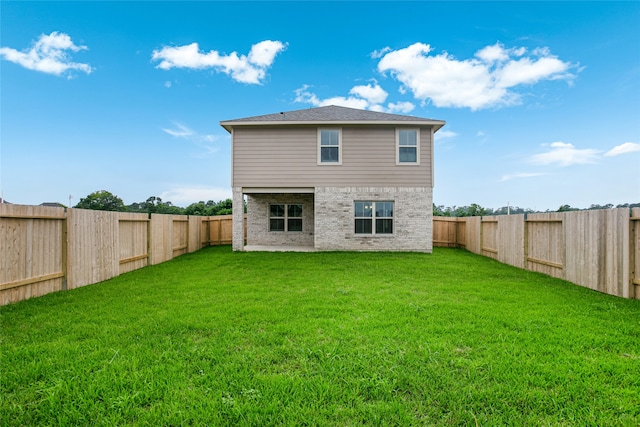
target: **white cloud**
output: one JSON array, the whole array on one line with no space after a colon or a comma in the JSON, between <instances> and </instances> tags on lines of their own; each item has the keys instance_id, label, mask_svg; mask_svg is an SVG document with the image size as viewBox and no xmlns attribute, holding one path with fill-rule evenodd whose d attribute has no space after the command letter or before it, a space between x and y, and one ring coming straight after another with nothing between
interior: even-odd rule
<instances>
[{"instance_id":1,"label":"white cloud","mask_svg":"<svg viewBox=\"0 0 640 427\"><path fill-rule=\"evenodd\" d=\"M302 87L294 91L296 95L295 102L303 103L307 103L317 107L332 105L347 107L351 108L366 109L371 105L367 100L355 96L345 97L340 96L328 98L321 100L313 93L308 90L311 86L307 85L303 85Z\"/></svg>"},{"instance_id":2,"label":"white cloud","mask_svg":"<svg viewBox=\"0 0 640 427\"><path fill-rule=\"evenodd\" d=\"M174 47L165 47L159 50L154 50L152 54L152 60L161 61L156 68L167 70L174 68L180 68L203 69L212 68L218 72L222 72L230 76L238 82L250 84L260 84L266 75L266 71L273 63L277 54L286 48L286 44L279 41L266 40L253 45L248 55L240 55L236 52L226 55L221 55L218 51L212 50L206 53L201 52L197 43Z\"/></svg>"},{"instance_id":3,"label":"white cloud","mask_svg":"<svg viewBox=\"0 0 640 427\"><path fill-rule=\"evenodd\" d=\"M512 89L520 85L533 84L543 80L571 79L575 76L568 71L576 66L560 60L544 48L536 48L527 57L525 47L507 49L500 43L485 47L476 52L475 58L460 60L445 52L433 56L430 44L416 43L405 48L386 52L377 65L381 73L389 73L404 85L399 91L411 91L416 99L423 101L430 100L436 107L465 107L475 110L486 108L513 105L521 102L521 96Z\"/></svg>"},{"instance_id":4,"label":"white cloud","mask_svg":"<svg viewBox=\"0 0 640 427\"><path fill-rule=\"evenodd\" d=\"M362 109L366 109L370 106L369 102L363 99L355 97L342 97L338 96L338 97L327 98L327 99L320 101L319 107L320 106L335 105L353 108Z\"/></svg>"},{"instance_id":5,"label":"white cloud","mask_svg":"<svg viewBox=\"0 0 640 427\"><path fill-rule=\"evenodd\" d=\"M455 137L459 135L456 132L448 130L444 130L440 129L435 135L437 140L450 139Z\"/></svg>"},{"instance_id":6,"label":"white cloud","mask_svg":"<svg viewBox=\"0 0 640 427\"><path fill-rule=\"evenodd\" d=\"M572 75L566 71L570 66L554 57L543 57L536 60L529 58L524 58L506 63L503 68L494 72L497 77L497 84L502 87L508 88L524 84L533 84L545 79L553 80L570 78Z\"/></svg>"},{"instance_id":7,"label":"white cloud","mask_svg":"<svg viewBox=\"0 0 640 427\"><path fill-rule=\"evenodd\" d=\"M172 136L182 138L187 138L194 135L195 133L194 131L187 127L179 123L174 123L175 128L173 129L162 128L163 131Z\"/></svg>"},{"instance_id":8,"label":"white cloud","mask_svg":"<svg viewBox=\"0 0 640 427\"><path fill-rule=\"evenodd\" d=\"M384 103L387 98L388 94L385 90L380 87L376 82L373 86L371 84L365 85L355 86L351 89L349 93L353 95L357 96L366 100L372 104L379 104Z\"/></svg>"},{"instance_id":9,"label":"white cloud","mask_svg":"<svg viewBox=\"0 0 640 427\"><path fill-rule=\"evenodd\" d=\"M500 180L500 182L502 182L507 181L512 179L527 178L541 176L548 175L545 173L516 173L512 174L507 174L502 176Z\"/></svg>"},{"instance_id":10,"label":"white cloud","mask_svg":"<svg viewBox=\"0 0 640 427\"><path fill-rule=\"evenodd\" d=\"M164 84L165 87L167 88L171 88L172 86L172 82L170 81L166 81Z\"/></svg>"},{"instance_id":11,"label":"white cloud","mask_svg":"<svg viewBox=\"0 0 640 427\"><path fill-rule=\"evenodd\" d=\"M296 95L295 102L310 104L317 107L332 105L361 109L368 109L374 111L387 112L391 113L400 112L406 113L414 109L414 105L409 102L389 103L386 108L382 105L389 94L375 82L372 84L355 86L349 91L350 97L339 96L322 99L318 98L317 95L309 90L310 85L304 85L300 88L293 91Z\"/></svg>"},{"instance_id":12,"label":"white cloud","mask_svg":"<svg viewBox=\"0 0 640 427\"><path fill-rule=\"evenodd\" d=\"M388 103L387 108L387 112L392 113L406 113L404 114L411 112L415 107L414 103L408 102L399 102L397 103Z\"/></svg>"},{"instance_id":13,"label":"white cloud","mask_svg":"<svg viewBox=\"0 0 640 427\"><path fill-rule=\"evenodd\" d=\"M210 134L202 134L180 123L174 122L173 124L173 128L162 128L162 131L174 137L184 139L196 146L200 149L198 153L194 154L194 157L199 158L209 157L218 153L220 150L221 143L224 143L228 141L228 137Z\"/></svg>"},{"instance_id":14,"label":"white cloud","mask_svg":"<svg viewBox=\"0 0 640 427\"><path fill-rule=\"evenodd\" d=\"M285 49L286 45L279 41L266 40L253 45L248 56L249 62L258 66L267 68L271 66L277 54L281 51Z\"/></svg>"},{"instance_id":15,"label":"white cloud","mask_svg":"<svg viewBox=\"0 0 640 427\"><path fill-rule=\"evenodd\" d=\"M376 59L380 58L386 54L388 52L392 50L390 47L384 47L383 49L379 50L375 50L370 54L371 58Z\"/></svg>"},{"instance_id":16,"label":"white cloud","mask_svg":"<svg viewBox=\"0 0 640 427\"><path fill-rule=\"evenodd\" d=\"M552 164L557 164L561 166L568 166L576 164L584 164L595 163L601 151L593 149L577 149L572 143L556 142L550 143L550 150L546 152L534 155L530 158L532 163L545 165Z\"/></svg>"},{"instance_id":17,"label":"white cloud","mask_svg":"<svg viewBox=\"0 0 640 427\"><path fill-rule=\"evenodd\" d=\"M29 50L21 52L9 47L4 47L0 48L0 56L7 60L20 65L28 69L42 72L59 76L70 70L77 70L90 74L93 70L90 65L82 63L77 63L72 61L68 51L77 52L89 49L85 46L78 46L73 43L69 35L55 31L48 35L42 34Z\"/></svg>"},{"instance_id":18,"label":"white cloud","mask_svg":"<svg viewBox=\"0 0 640 427\"><path fill-rule=\"evenodd\" d=\"M217 201L225 200L232 197L232 192L230 188L209 187L199 186L190 187L182 186L177 186L167 191L163 192L160 196L164 201L170 201L175 205L184 206L201 201L206 201L210 200Z\"/></svg>"},{"instance_id":19,"label":"white cloud","mask_svg":"<svg viewBox=\"0 0 640 427\"><path fill-rule=\"evenodd\" d=\"M621 155L636 152L640 152L640 143L626 142L621 144L606 152L604 155L608 157Z\"/></svg>"},{"instance_id":20,"label":"white cloud","mask_svg":"<svg viewBox=\"0 0 640 427\"><path fill-rule=\"evenodd\" d=\"M487 64L495 62L501 62L506 61L509 57L509 52L507 52L501 44L495 44L497 45L487 46L479 50L476 54L477 57Z\"/></svg>"}]
</instances>

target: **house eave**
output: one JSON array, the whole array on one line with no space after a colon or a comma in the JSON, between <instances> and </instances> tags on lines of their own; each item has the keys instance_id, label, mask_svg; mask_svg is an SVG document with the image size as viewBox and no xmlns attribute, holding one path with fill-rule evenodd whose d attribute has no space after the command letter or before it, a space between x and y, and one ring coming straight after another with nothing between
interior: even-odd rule
<instances>
[{"instance_id":1,"label":"house eave","mask_svg":"<svg viewBox=\"0 0 640 427\"><path fill-rule=\"evenodd\" d=\"M303 194L314 193L316 188L312 187L242 187L243 194Z\"/></svg>"},{"instance_id":2,"label":"house eave","mask_svg":"<svg viewBox=\"0 0 640 427\"><path fill-rule=\"evenodd\" d=\"M447 123L445 121L437 120L408 120L404 121L390 120L375 121L373 120L349 121L340 120L332 121L320 121L316 120L304 121L291 121L283 120L281 121L221 121L220 125L230 133L234 127L253 126L300 126L304 125L325 126L363 125L378 125L401 126L432 126L435 133Z\"/></svg>"}]
</instances>

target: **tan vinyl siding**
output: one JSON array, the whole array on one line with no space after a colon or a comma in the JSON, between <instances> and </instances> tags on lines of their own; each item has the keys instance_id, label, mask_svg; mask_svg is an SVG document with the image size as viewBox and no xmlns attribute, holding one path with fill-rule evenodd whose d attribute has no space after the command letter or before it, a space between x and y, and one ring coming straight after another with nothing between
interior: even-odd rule
<instances>
[{"instance_id":1,"label":"tan vinyl siding","mask_svg":"<svg viewBox=\"0 0 640 427\"><path fill-rule=\"evenodd\" d=\"M236 126L233 130L233 187L289 187L296 186L305 187L328 186L411 186L432 187L431 158L431 131L429 127L420 127L420 165L396 165L396 153L395 126L342 126L342 165L317 165L317 126L273 127L252 126L248 127Z\"/></svg>"}]
</instances>

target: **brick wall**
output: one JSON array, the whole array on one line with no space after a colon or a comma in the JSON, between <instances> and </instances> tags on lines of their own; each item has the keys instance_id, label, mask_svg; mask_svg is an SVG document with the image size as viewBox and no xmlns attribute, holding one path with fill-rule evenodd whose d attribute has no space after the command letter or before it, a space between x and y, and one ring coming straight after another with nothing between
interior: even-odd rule
<instances>
[{"instance_id":1,"label":"brick wall","mask_svg":"<svg viewBox=\"0 0 640 427\"><path fill-rule=\"evenodd\" d=\"M232 191L233 193L232 205L233 209L232 212L233 216L232 227L232 247L234 251L242 251L244 247L244 199L241 187L233 187Z\"/></svg>"},{"instance_id":2,"label":"brick wall","mask_svg":"<svg viewBox=\"0 0 640 427\"><path fill-rule=\"evenodd\" d=\"M319 250L340 250L373 251L386 250L432 252L432 189L428 187L317 187L315 191L315 201L316 205L314 246ZM394 201L394 231L392 235L356 235L354 231L354 201Z\"/></svg>"},{"instance_id":3,"label":"brick wall","mask_svg":"<svg viewBox=\"0 0 640 427\"><path fill-rule=\"evenodd\" d=\"M247 196L247 245L295 246L307 246L312 247L314 242L314 194L252 194ZM269 232L269 205L274 203L289 204L302 204L302 226L303 228L301 232Z\"/></svg>"}]
</instances>

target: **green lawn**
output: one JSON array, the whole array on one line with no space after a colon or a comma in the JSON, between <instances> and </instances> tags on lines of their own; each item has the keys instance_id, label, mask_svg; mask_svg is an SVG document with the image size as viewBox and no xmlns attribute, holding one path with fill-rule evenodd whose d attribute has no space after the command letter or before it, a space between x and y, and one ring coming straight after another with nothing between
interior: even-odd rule
<instances>
[{"instance_id":1,"label":"green lawn","mask_svg":"<svg viewBox=\"0 0 640 427\"><path fill-rule=\"evenodd\" d=\"M0 308L0 425L174 425L324 425L328 426L387 425L640 426L640 302L604 295L538 274L522 271L461 250L436 248L433 254L399 253L232 253L228 246L208 249L78 290L57 293Z\"/></svg>"}]
</instances>

